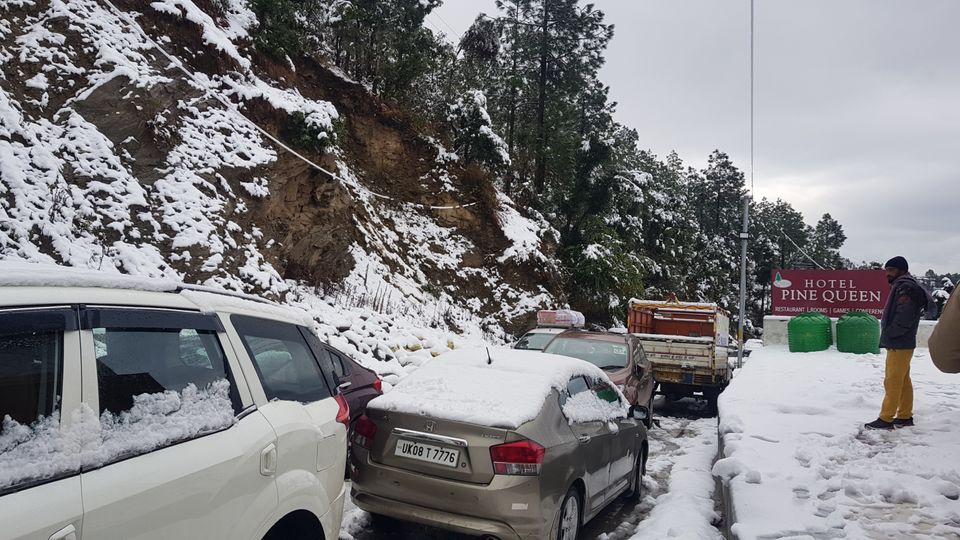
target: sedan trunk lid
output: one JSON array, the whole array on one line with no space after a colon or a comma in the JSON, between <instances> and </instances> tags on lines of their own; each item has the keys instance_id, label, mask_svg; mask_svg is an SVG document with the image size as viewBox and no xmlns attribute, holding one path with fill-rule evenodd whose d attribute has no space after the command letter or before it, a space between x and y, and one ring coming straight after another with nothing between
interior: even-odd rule
<instances>
[{"instance_id":1,"label":"sedan trunk lid","mask_svg":"<svg viewBox=\"0 0 960 540\"><path fill-rule=\"evenodd\" d=\"M445 479L478 484L487 484L493 479L494 471L489 447L504 443L509 435L509 430L405 413L392 412L371 408L367 412L367 417L377 425L377 434L370 448L370 459L380 464Z\"/></svg>"}]
</instances>

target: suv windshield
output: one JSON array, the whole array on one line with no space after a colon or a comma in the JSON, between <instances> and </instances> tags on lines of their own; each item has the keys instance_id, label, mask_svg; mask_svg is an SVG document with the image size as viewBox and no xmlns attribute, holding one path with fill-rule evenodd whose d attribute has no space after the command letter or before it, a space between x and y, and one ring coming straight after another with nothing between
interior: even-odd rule
<instances>
[{"instance_id":1,"label":"suv windshield","mask_svg":"<svg viewBox=\"0 0 960 540\"><path fill-rule=\"evenodd\" d=\"M515 349L541 350L558 334L552 333L530 332L521 337L515 345Z\"/></svg>"},{"instance_id":2,"label":"suv windshield","mask_svg":"<svg viewBox=\"0 0 960 540\"><path fill-rule=\"evenodd\" d=\"M626 343L615 343L590 339L557 337L546 348L543 352L568 356L587 361L603 369L613 369L622 368L628 365L628 351Z\"/></svg>"}]
</instances>

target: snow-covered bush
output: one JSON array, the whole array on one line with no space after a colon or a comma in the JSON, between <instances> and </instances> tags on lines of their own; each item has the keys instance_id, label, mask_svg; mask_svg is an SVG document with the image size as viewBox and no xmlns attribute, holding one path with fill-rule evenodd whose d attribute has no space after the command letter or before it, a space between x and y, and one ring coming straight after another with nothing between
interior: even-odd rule
<instances>
[{"instance_id":1,"label":"snow-covered bush","mask_svg":"<svg viewBox=\"0 0 960 540\"><path fill-rule=\"evenodd\" d=\"M497 167L510 164L510 158L507 146L501 137L494 132L491 118L487 111L487 99L481 90L469 90L454 103L450 107L448 118L454 139L455 152L461 157L466 164L477 162L485 165Z\"/></svg>"}]
</instances>

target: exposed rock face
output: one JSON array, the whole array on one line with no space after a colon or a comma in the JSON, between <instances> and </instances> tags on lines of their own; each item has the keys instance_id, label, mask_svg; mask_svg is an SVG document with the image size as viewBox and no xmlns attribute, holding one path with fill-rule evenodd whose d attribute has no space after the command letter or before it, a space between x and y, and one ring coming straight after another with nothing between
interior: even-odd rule
<instances>
[{"instance_id":1,"label":"exposed rock face","mask_svg":"<svg viewBox=\"0 0 960 540\"><path fill-rule=\"evenodd\" d=\"M359 295L382 306L436 312L429 317L457 325L456 305L492 324L519 325L534 308L554 302L559 287L554 264L541 239L548 226L520 215L481 170L465 169L429 136L416 132L403 114L377 101L361 86L340 77L310 58L298 59L295 72L250 52L248 30L252 18L241 0L226 1L229 15L218 19L193 1L117 2L121 12L98 0L0 0L0 258L19 258L218 284L245 291L282 297L294 281L328 291ZM256 126L291 146L297 153L338 176L333 178L267 138ZM150 41L155 40L192 74L186 75Z\"/></svg>"}]
</instances>

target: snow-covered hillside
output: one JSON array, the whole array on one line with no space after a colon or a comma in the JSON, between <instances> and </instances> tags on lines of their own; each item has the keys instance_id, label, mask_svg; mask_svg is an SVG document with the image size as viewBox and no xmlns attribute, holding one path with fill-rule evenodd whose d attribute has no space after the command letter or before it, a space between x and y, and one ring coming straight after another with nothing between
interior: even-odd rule
<instances>
[{"instance_id":1,"label":"snow-covered hillside","mask_svg":"<svg viewBox=\"0 0 960 540\"><path fill-rule=\"evenodd\" d=\"M0 0L0 257L209 284L279 298L311 308L331 337L356 335L352 346L373 358L377 347L396 340L377 331L386 323L503 339L503 325L519 326L534 309L556 302L556 270L544 246L545 221L523 216L503 194L475 187L456 157L431 138L388 117L363 88L312 61L300 66L273 64L254 51L247 32L258 23L241 0L223 0L217 14L205 3L177 0L111 3L105 0ZM419 348L443 340L420 335Z\"/></svg>"}]
</instances>

